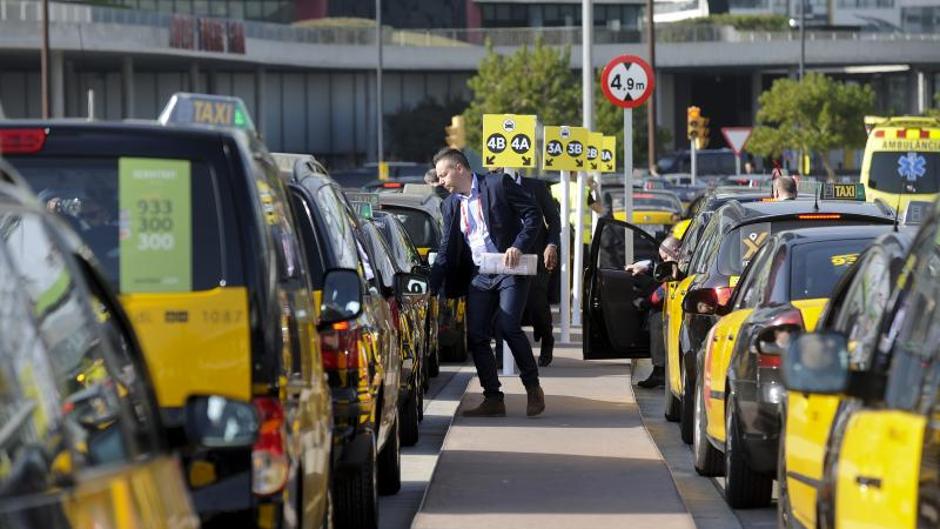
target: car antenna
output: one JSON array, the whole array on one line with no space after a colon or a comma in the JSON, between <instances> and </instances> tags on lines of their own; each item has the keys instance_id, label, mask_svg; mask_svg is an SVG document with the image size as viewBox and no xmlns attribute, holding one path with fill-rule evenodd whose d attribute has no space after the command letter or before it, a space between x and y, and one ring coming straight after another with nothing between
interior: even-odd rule
<instances>
[{"instance_id":1,"label":"car antenna","mask_svg":"<svg viewBox=\"0 0 940 529\"><path fill-rule=\"evenodd\" d=\"M897 232L899 231L899 225L900 209L903 195L907 190L907 186L905 183L902 187L902 191L898 195L895 211L894 227L894 231Z\"/></svg>"},{"instance_id":2,"label":"car antenna","mask_svg":"<svg viewBox=\"0 0 940 529\"><path fill-rule=\"evenodd\" d=\"M823 184L820 182L821 183L817 183L817 189L815 194L814 192L814 211L817 212L820 210L819 205L819 196L820 196L822 192L822 188Z\"/></svg>"}]
</instances>

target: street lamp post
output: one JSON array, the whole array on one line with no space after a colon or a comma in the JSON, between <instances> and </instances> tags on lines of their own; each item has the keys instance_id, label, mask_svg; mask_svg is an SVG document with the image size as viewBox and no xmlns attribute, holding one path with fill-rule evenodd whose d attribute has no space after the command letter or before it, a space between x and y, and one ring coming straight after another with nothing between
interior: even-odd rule
<instances>
[{"instance_id":1,"label":"street lamp post","mask_svg":"<svg viewBox=\"0 0 940 529\"><path fill-rule=\"evenodd\" d=\"M656 123L657 119L656 104L656 97L654 93L647 102L648 165L651 175L656 167ZM654 0L647 0L646 4L648 32L648 45L649 63L654 72L656 67L655 46L654 7Z\"/></svg>"},{"instance_id":2,"label":"street lamp post","mask_svg":"<svg viewBox=\"0 0 940 529\"><path fill-rule=\"evenodd\" d=\"M49 0L42 0L42 18L41 27L42 31L41 60L41 91L42 115L43 119L49 119L51 116L50 93L50 88L49 39Z\"/></svg>"},{"instance_id":3,"label":"street lamp post","mask_svg":"<svg viewBox=\"0 0 940 529\"><path fill-rule=\"evenodd\" d=\"M383 59L382 22L381 9L381 0L376 0L376 36L377 58L376 83L377 141L377 169L381 174L384 154L383 137L383 115L384 111L383 106L383 96L382 81Z\"/></svg>"},{"instance_id":4,"label":"street lamp post","mask_svg":"<svg viewBox=\"0 0 940 529\"><path fill-rule=\"evenodd\" d=\"M806 37L805 39L806 8L807 0L800 0L800 54L799 71L798 75L800 80L803 79L805 71L805 51Z\"/></svg>"}]
</instances>

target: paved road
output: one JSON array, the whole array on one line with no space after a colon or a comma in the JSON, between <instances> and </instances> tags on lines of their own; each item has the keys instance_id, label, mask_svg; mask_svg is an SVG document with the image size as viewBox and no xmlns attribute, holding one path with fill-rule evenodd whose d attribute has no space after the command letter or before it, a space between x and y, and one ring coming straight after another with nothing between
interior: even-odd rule
<instances>
[{"instance_id":1,"label":"paved road","mask_svg":"<svg viewBox=\"0 0 940 529\"><path fill-rule=\"evenodd\" d=\"M379 507L380 529L409 529L422 501L440 452L446 434L450 426L456 409L471 377L476 375L471 364L460 365L446 364L441 366L440 376L431 379L430 387L425 398L424 419L421 424L419 441L414 447L403 447L401 456L402 468L402 490L394 496L380 497Z\"/></svg>"},{"instance_id":2,"label":"paved road","mask_svg":"<svg viewBox=\"0 0 940 529\"><path fill-rule=\"evenodd\" d=\"M723 478L707 478L699 476L694 470L690 448L680 438L677 424L667 422L664 418L663 388L648 391L634 386L635 395L646 427L667 462L680 493L693 518L698 529L771 529L776 527L776 507L761 509L733 510L728 507L722 496ZM638 373L637 378L643 379L646 375Z\"/></svg>"}]
</instances>

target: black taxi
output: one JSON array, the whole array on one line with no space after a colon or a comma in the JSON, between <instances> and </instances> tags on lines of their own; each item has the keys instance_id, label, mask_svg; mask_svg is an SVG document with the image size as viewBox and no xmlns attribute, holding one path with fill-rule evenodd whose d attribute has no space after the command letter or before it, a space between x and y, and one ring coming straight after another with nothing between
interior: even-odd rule
<instances>
[{"instance_id":1,"label":"black taxi","mask_svg":"<svg viewBox=\"0 0 940 529\"><path fill-rule=\"evenodd\" d=\"M97 527L103 529L146 525L161 529L198 529L199 523L175 449L191 450L209 447L249 453L259 428L258 414L250 403L233 401L219 395L188 395L181 411L185 428L177 435L168 435L160 415L145 360L131 324L89 250L70 227L50 213L17 180L9 178L13 171L0 161L0 415L3 421L0 449L0 527Z\"/></svg>"},{"instance_id":2,"label":"black taxi","mask_svg":"<svg viewBox=\"0 0 940 529\"><path fill-rule=\"evenodd\" d=\"M263 527L320 525L329 515L330 392L324 377L307 267L276 165L254 130L243 103L238 99L177 93L164 110L161 123L112 123L65 120L0 122L0 148L33 188L45 208L56 213L77 232L101 262L107 280L117 290L139 336L165 424L172 429L182 427L185 398L192 394L218 394L254 402L262 421L261 433L250 451L196 450L187 456L185 470L196 506L205 523L224 525L250 523Z\"/></svg>"}]
</instances>

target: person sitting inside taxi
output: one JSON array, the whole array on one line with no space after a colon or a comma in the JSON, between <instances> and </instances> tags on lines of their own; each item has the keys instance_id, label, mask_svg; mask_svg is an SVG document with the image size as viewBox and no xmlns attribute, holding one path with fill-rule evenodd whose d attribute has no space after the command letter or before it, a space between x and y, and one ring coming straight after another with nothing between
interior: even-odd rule
<instances>
[{"instance_id":1,"label":"person sitting inside taxi","mask_svg":"<svg viewBox=\"0 0 940 529\"><path fill-rule=\"evenodd\" d=\"M665 382L665 345L663 333L663 321L662 316L663 302L665 295L665 285L661 283L648 298L640 298L634 301L635 306L641 310L649 310L648 321L648 327L650 335L650 352L653 369L649 377L642 381L638 382L638 386L647 389L651 389L663 386ZM663 262L677 262L680 240L670 234L659 246L659 255ZM652 260L641 260L625 267L633 276L641 274L652 274L653 264Z\"/></svg>"},{"instance_id":2,"label":"person sitting inside taxi","mask_svg":"<svg viewBox=\"0 0 940 529\"><path fill-rule=\"evenodd\" d=\"M772 190L772 195L777 201L792 200L796 200L798 192L796 180L792 177L787 175L781 175L773 179Z\"/></svg>"}]
</instances>

